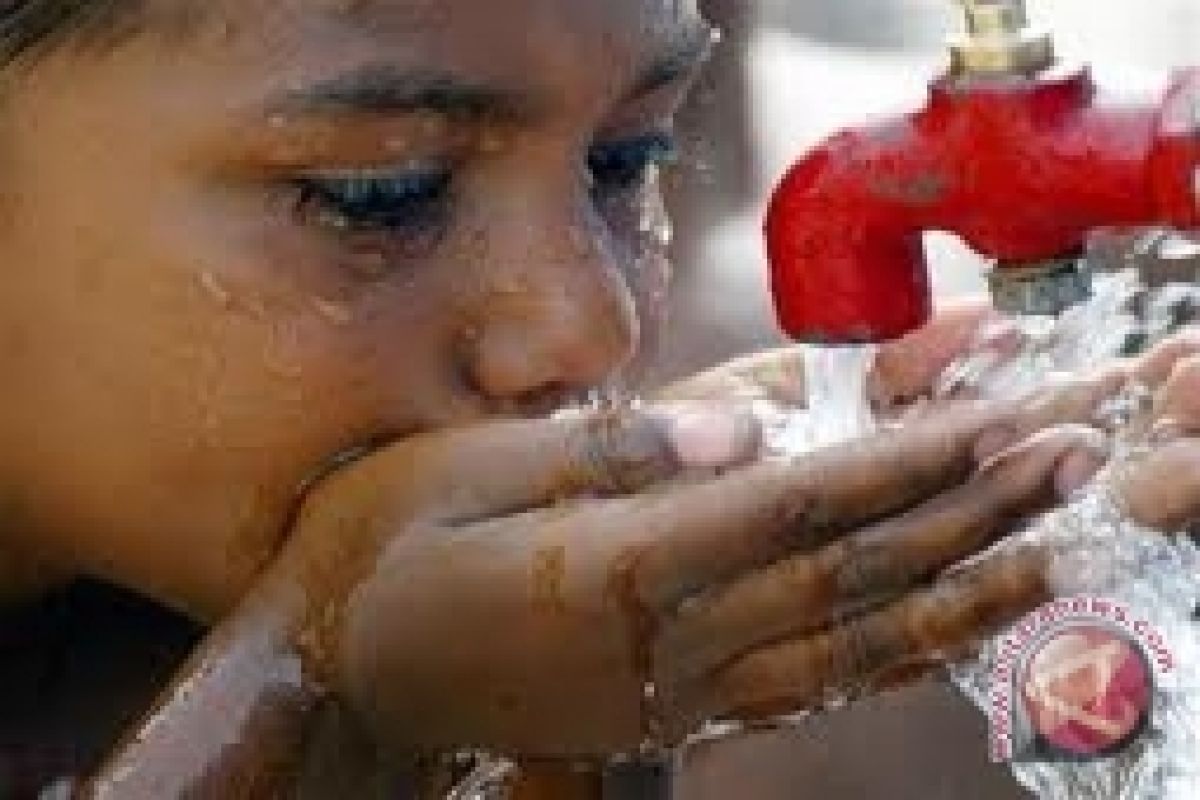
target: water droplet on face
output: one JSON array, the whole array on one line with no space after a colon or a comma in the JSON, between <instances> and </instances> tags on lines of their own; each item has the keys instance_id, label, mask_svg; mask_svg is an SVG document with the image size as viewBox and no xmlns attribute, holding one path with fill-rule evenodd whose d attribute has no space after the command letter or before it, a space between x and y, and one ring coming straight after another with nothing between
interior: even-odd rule
<instances>
[{"instance_id":1,"label":"water droplet on face","mask_svg":"<svg viewBox=\"0 0 1200 800\"><path fill-rule=\"evenodd\" d=\"M291 380L302 376L302 344L299 333L293 325L278 325L273 328L264 357L265 368L271 373L279 377Z\"/></svg>"},{"instance_id":2,"label":"water droplet on face","mask_svg":"<svg viewBox=\"0 0 1200 800\"><path fill-rule=\"evenodd\" d=\"M522 279L516 276L509 275L507 276L498 276L493 280L490 288L492 293L496 295L510 297L519 296L528 292L528 287Z\"/></svg>"},{"instance_id":3,"label":"water droplet on face","mask_svg":"<svg viewBox=\"0 0 1200 800\"><path fill-rule=\"evenodd\" d=\"M638 224L638 229L641 234L648 238L650 246L660 250L667 249L673 240L673 229L670 217L660 192L655 190L647 192L640 209ZM656 187L659 176L656 167L648 179L649 186Z\"/></svg>"},{"instance_id":4,"label":"water droplet on face","mask_svg":"<svg viewBox=\"0 0 1200 800\"><path fill-rule=\"evenodd\" d=\"M221 282L214 273L206 270L198 273L198 281L205 294L223 308L229 308L232 304L232 295Z\"/></svg>"},{"instance_id":5,"label":"water droplet on face","mask_svg":"<svg viewBox=\"0 0 1200 800\"><path fill-rule=\"evenodd\" d=\"M353 311L346 303L319 297L312 297L311 301L314 308L324 318L337 326L345 326L353 322Z\"/></svg>"}]
</instances>

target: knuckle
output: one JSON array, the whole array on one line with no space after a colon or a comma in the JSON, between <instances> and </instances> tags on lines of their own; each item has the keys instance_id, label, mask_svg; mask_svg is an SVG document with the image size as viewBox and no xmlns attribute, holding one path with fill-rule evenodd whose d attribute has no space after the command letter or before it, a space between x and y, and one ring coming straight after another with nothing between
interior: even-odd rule
<instances>
[{"instance_id":1,"label":"knuckle","mask_svg":"<svg viewBox=\"0 0 1200 800\"><path fill-rule=\"evenodd\" d=\"M863 543L851 542L839 548L832 572L833 589L838 599L849 600L865 598L899 590L907 586L911 577L904 558L898 556L894 549L879 543Z\"/></svg>"},{"instance_id":2,"label":"knuckle","mask_svg":"<svg viewBox=\"0 0 1200 800\"><path fill-rule=\"evenodd\" d=\"M900 633L901 627L888 618L881 624L878 616L848 620L839 630L833 641L830 657L829 673L835 681L845 686L864 683L870 677L904 655L908 650L907 643Z\"/></svg>"}]
</instances>

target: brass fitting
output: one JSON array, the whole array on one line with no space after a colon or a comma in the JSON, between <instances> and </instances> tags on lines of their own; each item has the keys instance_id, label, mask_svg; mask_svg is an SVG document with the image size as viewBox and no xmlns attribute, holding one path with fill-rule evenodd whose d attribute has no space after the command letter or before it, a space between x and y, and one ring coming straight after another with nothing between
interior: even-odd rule
<instances>
[{"instance_id":1,"label":"brass fitting","mask_svg":"<svg viewBox=\"0 0 1200 800\"><path fill-rule=\"evenodd\" d=\"M1024 316L1058 316L1070 307L1087 300L1092 296L1092 274L1083 257L1065 257L1040 262L1017 264L1001 264L990 270L987 276L994 306L1003 313Z\"/></svg>"},{"instance_id":2,"label":"brass fitting","mask_svg":"<svg viewBox=\"0 0 1200 800\"><path fill-rule=\"evenodd\" d=\"M950 45L952 75L1001 75L1010 74L1031 75L1048 69L1054 65L1056 58L1052 37L1048 31L1031 26L1023 0L957 0L963 7L966 18L966 34L951 40Z\"/></svg>"}]
</instances>

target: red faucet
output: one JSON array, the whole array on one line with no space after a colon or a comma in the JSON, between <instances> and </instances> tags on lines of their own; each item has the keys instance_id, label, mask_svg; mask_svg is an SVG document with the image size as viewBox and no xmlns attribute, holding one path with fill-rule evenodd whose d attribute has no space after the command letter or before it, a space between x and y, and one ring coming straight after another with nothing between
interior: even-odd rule
<instances>
[{"instance_id":1,"label":"red faucet","mask_svg":"<svg viewBox=\"0 0 1200 800\"><path fill-rule=\"evenodd\" d=\"M998 69L972 68L969 45L955 50L955 67L932 83L928 103L919 111L834 135L793 166L776 190L767 214L766 233L774 297L782 328L797 340L827 343L877 342L899 337L923 325L930 315L931 297L921 235L928 231L951 231L997 264L992 286L1027 283L1008 303L1033 312L1040 303L1076 300L1072 273L1061 268L1081 254L1087 233L1096 227L1152 225L1200 228L1200 68L1179 71L1154 92L1137 96L1099 85L1089 69L1055 65L1048 38L1028 39L1020 2L978 2L984 10L1015 12L1020 44L1041 46L1015 53L1035 56L1030 69L1017 69L1011 58ZM988 37L982 56L997 56L997 39Z\"/></svg>"}]
</instances>

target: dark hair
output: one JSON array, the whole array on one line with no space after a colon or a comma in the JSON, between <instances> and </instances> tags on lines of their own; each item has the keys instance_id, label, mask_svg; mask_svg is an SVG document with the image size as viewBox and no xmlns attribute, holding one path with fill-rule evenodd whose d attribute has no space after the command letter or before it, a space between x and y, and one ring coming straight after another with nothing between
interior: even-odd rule
<instances>
[{"instance_id":1,"label":"dark hair","mask_svg":"<svg viewBox=\"0 0 1200 800\"><path fill-rule=\"evenodd\" d=\"M126 14L139 4L138 0L0 0L0 68L22 59L34 57L63 44L82 40L97 34L105 38L117 31Z\"/></svg>"}]
</instances>

